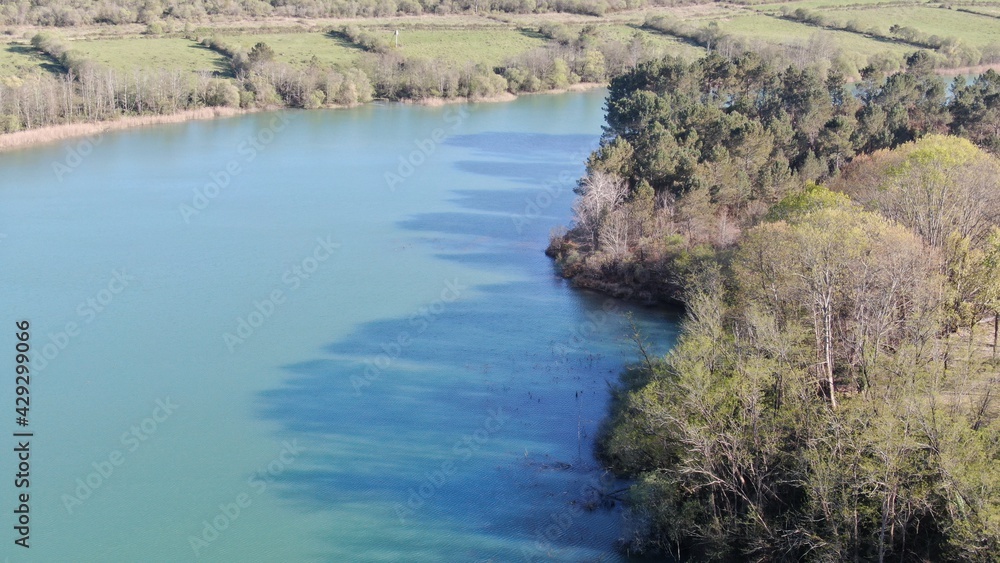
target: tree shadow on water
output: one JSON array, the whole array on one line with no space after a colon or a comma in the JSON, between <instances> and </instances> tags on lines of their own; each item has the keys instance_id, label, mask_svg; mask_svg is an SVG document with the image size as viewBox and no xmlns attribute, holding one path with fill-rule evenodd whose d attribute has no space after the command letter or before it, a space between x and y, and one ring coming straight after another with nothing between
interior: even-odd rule
<instances>
[{"instance_id":1,"label":"tree shadow on water","mask_svg":"<svg viewBox=\"0 0 1000 563\"><path fill-rule=\"evenodd\" d=\"M585 484L599 473L592 456L591 440L607 406L608 385L632 355L624 343L621 315L605 313L607 298L571 290L556 275L541 245L549 229L564 221L571 196L563 204L561 217L538 219L519 231L512 221L534 189L513 186L509 189L454 189L450 194L455 210L415 215L397 222L420 245L437 239L435 258L492 271L501 268L520 274L515 281L462 288L442 278L439 298L404 314L361 324L345 337L325 345L315 356L283 367L289 376L283 385L258 395L258 416L280 424L281 433L295 437L305 448L302 461L276 479L281 496L306 510L353 516L364 512L378 529L332 525L325 538L332 554L345 555L345 550L378 548L406 554L415 534L422 536L422 551L447 558L458 552L477 557L519 558L551 513L569 510ZM516 152L503 146L495 133L453 139L479 156L455 164L462 172L515 183L539 181L569 153L587 148L594 136L499 135L520 145ZM554 548L573 554L606 552L615 539L615 513L587 513L551 542ZM511 168L487 166L493 161L512 161L519 151L530 153L528 172L514 175Z\"/></svg>"}]
</instances>

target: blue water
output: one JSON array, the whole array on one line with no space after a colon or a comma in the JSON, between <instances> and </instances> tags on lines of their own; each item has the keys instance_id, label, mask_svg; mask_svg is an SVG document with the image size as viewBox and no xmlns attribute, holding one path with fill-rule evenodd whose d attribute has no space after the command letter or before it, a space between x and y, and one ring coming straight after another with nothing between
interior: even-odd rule
<instances>
[{"instance_id":1,"label":"blue water","mask_svg":"<svg viewBox=\"0 0 1000 563\"><path fill-rule=\"evenodd\" d=\"M601 132L603 91L528 97L509 103L435 107L376 105L346 110L272 113L135 130L0 155L0 321L7 325L1 346L13 360L13 322L30 319L36 371L31 383L31 549L15 547L12 526L3 527L1 553L15 561L616 561L614 543L623 530L621 507L581 508L594 499L588 488L618 489L593 461L592 441L607 408L608 386L636 356L622 317L632 306L572 288L543 254L551 230L570 221L573 184ZM634 317L658 352L670 348L676 320L667 313L638 308ZM14 433L12 381L0 387L1 432ZM5 475L0 508L10 515L18 491ZM13 467L13 437L5 440L1 467Z\"/></svg>"}]
</instances>

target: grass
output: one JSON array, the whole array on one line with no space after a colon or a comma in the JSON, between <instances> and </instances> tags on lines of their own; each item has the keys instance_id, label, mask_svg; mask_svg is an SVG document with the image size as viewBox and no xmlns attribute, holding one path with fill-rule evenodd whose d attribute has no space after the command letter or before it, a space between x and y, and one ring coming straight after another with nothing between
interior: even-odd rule
<instances>
[{"instance_id":1,"label":"grass","mask_svg":"<svg viewBox=\"0 0 1000 563\"><path fill-rule=\"evenodd\" d=\"M828 10L825 14L846 21L856 19L874 24L886 32L891 25L895 24L912 27L924 33L946 37L959 37L968 44L979 47L991 44L1000 44L1000 24L996 19L947 9L923 7L891 7L866 10L861 12L849 10Z\"/></svg>"},{"instance_id":2,"label":"grass","mask_svg":"<svg viewBox=\"0 0 1000 563\"><path fill-rule=\"evenodd\" d=\"M797 22L777 18L761 14L742 16L719 22L720 28L734 35L757 38L775 44L790 44L807 41L819 32L832 38L845 54L865 56L876 53L885 52L900 54L912 52L914 48L908 45L866 37L857 33L835 30L828 30Z\"/></svg>"},{"instance_id":3,"label":"grass","mask_svg":"<svg viewBox=\"0 0 1000 563\"><path fill-rule=\"evenodd\" d=\"M532 33L524 33L514 29L497 27L485 29L411 29L401 28L399 38L399 51L402 55L413 58L434 59L456 62L470 61L491 66L501 64L510 58L545 44L545 40ZM392 44L393 40L393 30L386 28L368 28L369 32L381 34Z\"/></svg>"},{"instance_id":4,"label":"grass","mask_svg":"<svg viewBox=\"0 0 1000 563\"><path fill-rule=\"evenodd\" d=\"M224 57L190 40L179 38L155 38L134 37L118 39L76 40L71 42L71 47L78 50L90 59L113 68L123 70L130 70L135 68L177 70L191 72L203 71L221 73L228 72L228 64Z\"/></svg>"},{"instance_id":5,"label":"grass","mask_svg":"<svg viewBox=\"0 0 1000 563\"><path fill-rule=\"evenodd\" d=\"M217 34L248 49L261 40L273 49L278 60L300 68L313 64L343 68L353 66L364 52L343 40L325 33L348 23L383 36L391 45L395 28L400 30L400 54L408 57L498 65L521 53L546 44L546 39L531 31L546 23L560 22L575 30L593 24L602 38L629 43L636 34L662 54L692 57L703 55L704 50L680 39L639 28L648 15L668 14L698 27L713 21L730 34L776 44L805 44L821 32L833 40L845 55L861 62L876 53L904 54L912 51L914 47L845 31L823 30L814 26L767 16L783 8L817 10L844 23L854 18L887 31L893 23L912 27L924 33L960 37L976 47L1000 43L1000 21L989 17L940 8L940 4L917 0L805 0L747 6L718 3L673 7L653 7L609 14L601 18L571 14L505 14L433 16L409 16L398 18L362 18L350 20L313 20L307 22L213 22L201 35ZM227 61L222 56L181 37L143 37L121 27L122 37L109 37L108 28L100 27L90 31L104 36L72 40L72 46L91 59L117 69L160 68L192 72L204 71L222 73L228 72ZM34 53L24 42L11 38L9 43L0 43L0 75L22 75L40 71L53 71L50 62ZM955 3L954 5L1000 16L1000 1ZM904 6L886 7L877 5L889 1L908 3Z\"/></svg>"},{"instance_id":6,"label":"grass","mask_svg":"<svg viewBox=\"0 0 1000 563\"><path fill-rule=\"evenodd\" d=\"M1000 18L1000 6L984 6L973 5L969 6L957 6L956 9L961 8L966 9L983 14L995 17Z\"/></svg>"},{"instance_id":7,"label":"grass","mask_svg":"<svg viewBox=\"0 0 1000 563\"><path fill-rule=\"evenodd\" d=\"M789 9L804 8L809 10L852 9L856 9L865 10L877 7L878 4L883 4L889 2L906 2L915 6L925 6L929 3L925 0L845 0L840 2L828 0L804 0L800 1L777 3L770 3L755 5L754 8L769 11L780 11L782 7L788 7Z\"/></svg>"},{"instance_id":8,"label":"grass","mask_svg":"<svg viewBox=\"0 0 1000 563\"><path fill-rule=\"evenodd\" d=\"M309 66L313 59L321 65L342 68L350 67L362 51L342 39L336 38L319 31L298 33L294 32L236 35L223 35L222 40L236 44L248 50L259 42L264 42L274 50L276 59L300 68Z\"/></svg>"},{"instance_id":9,"label":"grass","mask_svg":"<svg viewBox=\"0 0 1000 563\"><path fill-rule=\"evenodd\" d=\"M472 22L449 19L447 25L435 26L425 19L418 21L397 21L393 27L360 25L366 20L358 20L359 27L370 33L383 36L389 44L393 44L393 30L400 29L398 53L408 57L462 62L468 61L490 65L501 64L511 57L544 44L545 40L532 34L481 21L475 26ZM307 66L315 59L321 66L350 67L363 52L343 39L318 31L300 33L273 33L222 36L224 40L237 43L247 50L258 42L264 42L274 50L277 60L301 67Z\"/></svg>"},{"instance_id":10,"label":"grass","mask_svg":"<svg viewBox=\"0 0 1000 563\"><path fill-rule=\"evenodd\" d=\"M597 26L600 37L617 40L627 45L631 42L637 32L642 40L652 45L665 55L681 56L687 58L696 58L704 55L706 51L702 48L668 35L641 29L638 24L624 25L613 25Z\"/></svg>"},{"instance_id":11,"label":"grass","mask_svg":"<svg viewBox=\"0 0 1000 563\"><path fill-rule=\"evenodd\" d=\"M39 54L28 43L1 43L0 48L0 76L15 76L22 77L41 72L59 72L49 59Z\"/></svg>"}]
</instances>

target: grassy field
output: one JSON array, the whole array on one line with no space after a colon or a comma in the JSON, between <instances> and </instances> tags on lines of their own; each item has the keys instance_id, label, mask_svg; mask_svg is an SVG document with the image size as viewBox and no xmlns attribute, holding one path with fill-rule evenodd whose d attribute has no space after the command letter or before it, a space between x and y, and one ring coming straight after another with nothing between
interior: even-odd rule
<instances>
[{"instance_id":1,"label":"grassy field","mask_svg":"<svg viewBox=\"0 0 1000 563\"><path fill-rule=\"evenodd\" d=\"M945 37L958 37L970 44L978 47L1000 43L1000 23L995 19L974 14L939 8L919 7L891 7L866 10L828 10L823 13L837 18L844 22L854 19L875 25L886 33L892 24L911 27L925 33Z\"/></svg>"},{"instance_id":2,"label":"grassy field","mask_svg":"<svg viewBox=\"0 0 1000 563\"><path fill-rule=\"evenodd\" d=\"M56 70L49 59L39 54L26 43L0 43L0 76L23 76L39 72L48 72Z\"/></svg>"},{"instance_id":3,"label":"grassy field","mask_svg":"<svg viewBox=\"0 0 1000 563\"><path fill-rule=\"evenodd\" d=\"M343 68L352 66L364 52L342 38L326 33L349 23L393 42L393 30L400 29L398 52L407 57L498 65L521 53L546 44L547 39L534 31L546 23L562 23L574 31L595 25L599 37L629 43L637 34L658 53L698 57L705 49L663 33L640 29L650 15L669 15L699 28L713 21L731 35L785 45L805 45L819 37L826 44L834 43L848 58L862 62L875 53L905 54L914 51L912 46L844 31L828 30L766 15L800 7L819 11L843 23L855 19L886 32L894 24L912 27L923 33L958 37L977 47L1000 43L1000 19L941 8L941 4L915 0L892 0L906 5L885 7L886 0L803 0L790 2L744 5L713 3L687 6L646 8L598 17L562 13L524 14L494 13L380 18L295 20L287 18L213 22L192 30L199 37L216 35L247 50L259 41L271 46L278 60L300 68L313 64ZM56 29L89 59L118 69L161 68L193 72L227 72L226 58L181 36L177 26L170 27L175 32L159 38L139 35L137 26ZM23 41L11 39L0 46L0 76L53 70L48 60L35 54ZM1000 0L955 4L979 12L1000 16ZM18 30L29 35L35 31Z\"/></svg>"},{"instance_id":4,"label":"grassy field","mask_svg":"<svg viewBox=\"0 0 1000 563\"><path fill-rule=\"evenodd\" d=\"M321 66L331 66L341 68L350 67L363 51L342 39L334 37L320 31L303 32L227 35L220 36L225 42L239 45L247 51L259 42L264 42L274 50L276 59L300 68L308 66L315 60Z\"/></svg>"},{"instance_id":5,"label":"grassy field","mask_svg":"<svg viewBox=\"0 0 1000 563\"><path fill-rule=\"evenodd\" d=\"M533 33L500 27L477 29L408 29L402 26L399 37L399 52L406 57L429 59L438 59L455 62L469 61L489 65L498 65L512 57L544 44L546 40ZM369 32L383 35L391 44L393 40L393 28L368 28Z\"/></svg>"},{"instance_id":6,"label":"grassy field","mask_svg":"<svg viewBox=\"0 0 1000 563\"><path fill-rule=\"evenodd\" d=\"M787 7L791 9L802 8L813 10L848 9L869 9L876 8L878 4L884 4L888 2L897 3L905 3L914 6L928 6L927 0L847 0L838 2L829 0L804 0L800 1L760 4L752 7L763 10L778 12L783 7Z\"/></svg>"},{"instance_id":7,"label":"grassy field","mask_svg":"<svg viewBox=\"0 0 1000 563\"><path fill-rule=\"evenodd\" d=\"M814 36L820 33L832 38L845 53L867 56L872 53L887 52L898 54L912 52L915 48L903 44L871 38L855 33L836 30L828 30L802 23L777 18L761 14L741 16L719 22L720 27L725 31L735 35L755 38L778 44L791 44L810 40Z\"/></svg>"},{"instance_id":8,"label":"grassy field","mask_svg":"<svg viewBox=\"0 0 1000 563\"><path fill-rule=\"evenodd\" d=\"M120 39L76 40L71 42L71 47L83 53L87 58L116 69L127 70L134 68L178 70L192 72L227 72L229 67L224 57L190 40L179 38L155 38L133 37Z\"/></svg>"},{"instance_id":9,"label":"grassy field","mask_svg":"<svg viewBox=\"0 0 1000 563\"><path fill-rule=\"evenodd\" d=\"M997 18L1000 18L1000 6L957 6L956 10L960 8L970 10L978 13Z\"/></svg>"},{"instance_id":10,"label":"grassy field","mask_svg":"<svg viewBox=\"0 0 1000 563\"><path fill-rule=\"evenodd\" d=\"M633 38L638 33L641 40L656 47L664 55L681 56L691 58L696 58L702 56L706 53L705 49L667 35L643 29L637 24L627 25L614 25L600 26L598 35L604 38L613 39L629 45Z\"/></svg>"}]
</instances>

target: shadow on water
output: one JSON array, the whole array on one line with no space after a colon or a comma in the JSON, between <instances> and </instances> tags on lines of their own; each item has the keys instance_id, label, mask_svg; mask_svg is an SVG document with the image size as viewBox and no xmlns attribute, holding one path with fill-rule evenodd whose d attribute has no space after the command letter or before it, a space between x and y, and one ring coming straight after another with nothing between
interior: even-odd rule
<instances>
[{"instance_id":1,"label":"shadow on water","mask_svg":"<svg viewBox=\"0 0 1000 563\"><path fill-rule=\"evenodd\" d=\"M355 560L418 560L417 550L431 560L483 558L518 559L539 548L538 534L552 524L551 515L569 515L536 556L568 560L605 560L618 533L619 509L576 512L587 485L602 475L593 458L592 440L606 409L608 387L635 353L625 341L622 313L628 306L600 296L569 289L542 252L550 228L565 222L572 197L571 182L553 211L558 218L538 218L517 229L513 221L536 188L461 188L449 192L456 211L415 215L397 223L416 240L442 239L434 257L481 269L507 268L520 274L517 281L466 288L442 278L440 298L404 315L363 324L344 339L329 343L313 357L284 367L289 376L285 384L259 396L259 415L306 444L305 461L277 479L282 497L307 510L351 515L363 513L378 524L374 530L342 522L346 516L333 517L325 539L331 551L323 557L348 556ZM469 157L454 164L464 174L538 186L565 170L582 171L569 160L593 147L595 137L488 133L449 139ZM637 311L637 317L663 352L673 340L673 327L660 312Z\"/></svg>"}]
</instances>

